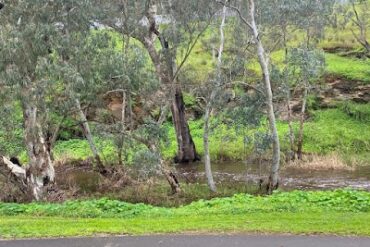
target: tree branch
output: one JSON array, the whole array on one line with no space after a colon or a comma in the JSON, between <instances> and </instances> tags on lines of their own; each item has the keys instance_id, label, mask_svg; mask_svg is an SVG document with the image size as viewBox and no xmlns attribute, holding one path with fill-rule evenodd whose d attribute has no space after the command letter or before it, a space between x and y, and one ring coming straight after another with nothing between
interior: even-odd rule
<instances>
[{"instance_id":1,"label":"tree branch","mask_svg":"<svg viewBox=\"0 0 370 247\"><path fill-rule=\"evenodd\" d=\"M244 24L246 24L249 28L253 30L253 27L252 26L242 14L240 10L240 9L235 6L229 5L224 2L217 0L216 1L216 2L233 10L238 14L240 19L241 19Z\"/></svg>"}]
</instances>

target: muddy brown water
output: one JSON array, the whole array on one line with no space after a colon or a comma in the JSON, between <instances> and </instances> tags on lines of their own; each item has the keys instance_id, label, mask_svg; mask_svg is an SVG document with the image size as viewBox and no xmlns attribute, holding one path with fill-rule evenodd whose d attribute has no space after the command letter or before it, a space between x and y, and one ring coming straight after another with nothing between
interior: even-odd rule
<instances>
[{"instance_id":1,"label":"muddy brown water","mask_svg":"<svg viewBox=\"0 0 370 247\"><path fill-rule=\"evenodd\" d=\"M101 183L103 179L100 174L89 170L92 169L88 167L72 168L68 168L64 170L57 169L56 183L63 189L69 189L74 188L79 191L88 193L89 192L95 192L98 190Z\"/></svg>"},{"instance_id":2,"label":"muddy brown water","mask_svg":"<svg viewBox=\"0 0 370 247\"><path fill-rule=\"evenodd\" d=\"M281 171L281 181L280 188L284 190L304 189L308 190L323 189L351 188L358 189L362 189L370 191L370 166L361 166L352 171L342 170L315 170L292 168L286 168ZM268 176L269 166L268 164L256 165L258 164L248 164L241 162L224 162L222 163L216 163L212 164L212 170L216 181L221 182L243 181L257 184L261 178L265 178ZM182 165L177 167L177 171L183 175L192 178L205 178L204 167L202 164L192 164L190 165Z\"/></svg>"},{"instance_id":3,"label":"muddy brown water","mask_svg":"<svg viewBox=\"0 0 370 247\"><path fill-rule=\"evenodd\" d=\"M293 168L286 168L281 171L281 180L280 189L288 191L296 189L304 190L308 190L348 188L361 189L370 191L370 166L363 166L351 171L341 170L313 170ZM258 184L259 180L268 176L269 164L256 165L258 164L248 164L241 162L222 162L222 163L212 163L212 170L217 183L223 183L244 182L248 184ZM73 188L74 186L83 192L89 193L97 191L103 179L99 174L90 171L84 168L78 169L73 169L60 170L57 179L57 183L63 187ZM177 174L181 181L190 183L205 182L205 175L203 163L193 163L195 164L178 165L176 168Z\"/></svg>"}]
</instances>

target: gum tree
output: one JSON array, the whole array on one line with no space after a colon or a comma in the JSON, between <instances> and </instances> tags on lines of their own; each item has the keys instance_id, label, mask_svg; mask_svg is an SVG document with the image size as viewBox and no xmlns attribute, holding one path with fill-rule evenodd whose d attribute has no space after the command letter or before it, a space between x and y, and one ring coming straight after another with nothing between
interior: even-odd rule
<instances>
[{"instance_id":1,"label":"gum tree","mask_svg":"<svg viewBox=\"0 0 370 247\"><path fill-rule=\"evenodd\" d=\"M45 125L49 120L50 116L48 107L50 100L59 89L60 85L48 76L48 70L55 61L55 47L62 37L61 28L66 24L66 18L73 19L74 28L78 29L90 25L81 21L81 12L89 9L89 1L78 2L74 1L55 1L38 0L34 1L9 1L0 12L0 20L1 24L0 31L0 51L2 55L0 59L1 87L12 95L12 99L19 102L23 113L24 141L27 152L29 164L25 168L17 166L2 156L1 165L13 172L13 181L27 193L31 193L34 199L39 200L43 198L46 187L54 182L55 176L50 147L47 142Z\"/></svg>"},{"instance_id":2,"label":"gum tree","mask_svg":"<svg viewBox=\"0 0 370 247\"><path fill-rule=\"evenodd\" d=\"M204 122L204 132L203 136L204 150L204 155L205 169L208 185L211 191L216 192L217 190L213 177L211 167L211 162L209 146L209 139L210 119L212 111L213 111L215 102L220 95L220 90L222 90L223 83L222 68L222 57L224 49L225 44L225 40L224 27L225 27L227 11L228 9L226 5L223 5L221 13L221 23L219 28L220 40L218 51L217 62L216 74L214 79L211 79L212 84L209 86L211 87L210 94L207 101L208 101L205 109Z\"/></svg>"},{"instance_id":3,"label":"gum tree","mask_svg":"<svg viewBox=\"0 0 370 247\"><path fill-rule=\"evenodd\" d=\"M280 155L280 142L277 129L274 108L272 87L270 73L270 63L268 54L265 49L265 45L257 23L258 18L257 13L261 13L262 9L259 5L256 9L256 4L254 0L250 0L246 1L242 0L228 6L237 13L242 23L246 26L247 30L246 30L251 36L256 49L256 53L259 65L261 69L263 77L264 92L265 102L266 100L267 115L272 144L272 162L269 179L267 185L267 192L270 193L278 187L279 181Z\"/></svg>"},{"instance_id":4,"label":"gum tree","mask_svg":"<svg viewBox=\"0 0 370 247\"><path fill-rule=\"evenodd\" d=\"M296 48L291 50L287 59L288 63L288 70L289 76L292 80L297 81L297 87L299 87L303 93L302 94L302 105L300 115L300 121L298 134L297 141L297 158L301 160L302 158L303 145L304 123L306 118L307 104L308 97L310 92L323 74L325 65L325 58L323 52L319 50L315 50L304 48Z\"/></svg>"},{"instance_id":5,"label":"gum tree","mask_svg":"<svg viewBox=\"0 0 370 247\"><path fill-rule=\"evenodd\" d=\"M45 98L51 82L42 77L42 71L46 64L50 62L50 37L55 34L56 30L54 24L58 17L54 12L56 4L41 1L23 2L9 2L0 14L1 29L0 42L0 51L2 55L0 62L0 72L3 79L1 87L11 93L13 98L20 102L23 114L24 136L24 141L29 161L29 165L26 169L22 168L14 169L15 165L7 159L3 157L1 162L2 166L6 167L13 172L14 180L18 181L17 185L24 188L25 193L32 193L34 198L38 200L42 198L43 188L50 183L54 181L55 173L49 151L47 147L42 125L42 120L45 115Z\"/></svg>"},{"instance_id":6,"label":"gum tree","mask_svg":"<svg viewBox=\"0 0 370 247\"><path fill-rule=\"evenodd\" d=\"M118 1L110 2L106 9L109 20L104 22L118 32L125 36L131 37L141 43L148 53L156 72L157 76L161 82L161 90L166 93L166 99L169 107L172 113L172 117L176 133L178 148L175 160L180 163L195 161L199 159L195 146L190 133L185 114L185 107L183 96L181 83L178 78L181 70L189 57L198 40L207 28L213 16L214 12L212 6L212 2L204 0L198 1L185 1L175 0L160 1L148 0L132 1L124 0Z\"/></svg>"},{"instance_id":7,"label":"gum tree","mask_svg":"<svg viewBox=\"0 0 370 247\"><path fill-rule=\"evenodd\" d=\"M350 29L353 35L359 44L364 48L368 55L369 53L370 55L370 43L368 37L368 32L370 25L370 4L368 0L350 0L350 9L347 14L351 20L353 26L358 30L354 30L353 28Z\"/></svg>"}]
</instances>

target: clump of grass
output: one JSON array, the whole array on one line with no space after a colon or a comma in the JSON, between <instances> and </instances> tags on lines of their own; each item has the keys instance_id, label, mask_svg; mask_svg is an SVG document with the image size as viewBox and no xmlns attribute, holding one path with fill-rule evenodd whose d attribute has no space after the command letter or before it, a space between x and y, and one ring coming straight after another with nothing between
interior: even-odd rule
<instances>
[{"instance_id":1,"label":"clump of grass","mask_svg":"<svg viewBox=\"0 0 370 247\"><path fill-rule=\"evenodd\" d=\"M350 102L346 102L340 105L340 109L352 118L357 119L355 120L366 122L370 122L370 104L357 104Z\"/></svg>"},{"instance_id":2,"label":"clump of grass","mask_svg":"<svg viewBox=\"0 0 370 247\"><path fill-rule=\"evenodd\" d=\"M301 170L343 170L352 171L356 168L355 167L354 165L351 166L344 162L342 158L336 153L330 153L332 154L324 155L325 156L319 155L310 155L305 157L304 160L296 160L287 164L285 167L288 168L295 168Z\"/></svg>"}]
</instances>

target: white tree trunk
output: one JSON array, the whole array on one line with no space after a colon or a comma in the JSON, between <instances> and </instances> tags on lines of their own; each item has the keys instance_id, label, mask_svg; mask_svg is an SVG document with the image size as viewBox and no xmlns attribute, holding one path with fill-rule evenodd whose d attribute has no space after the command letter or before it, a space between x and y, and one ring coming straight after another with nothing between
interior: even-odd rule
<instances>
[{"instance_id":1,"label":"white tree trunk","mask_svg":"<svg viewBox=\"0 0 370 247\"><path fill-rule=\"evenodd\" d=\"M211 107L207 106L204 119L205 123L204 124L204 133L203 137L204 149L205 169L205 171L207 179L208 184L211 191L216 192L217 190L213 177L212 171L211 168L211 161L209 147L209 122L210 112L210 108Z\"/></svg>"},{"instance_id":2,"label":"white tree trunk","mask_svg":"<svg viewBox=\"0 0 370 247\"><path fill-rule=\"evenodd\" d=\"M204 153L205 171L207 179L208 184L211 191L216 192L217 190L213 177L211 166L211 162L209 146L209 128L210 116L212 111L214 100L217 95L218 88L220 87L222 78L221 73L222 60L222 56L224 48L225 39L224 34L224 28L226 20L227 7L224 4L222 14L222 20L220 26L220 46L218 51L217 66L217 81L216 85L212 85L211 95L206 107L204 119L204 132L203 137L204 149Z\"/></svg>"},{"instance_id":3,"label":"white tree trunk","mask_svg":"<svg viewBox=\"0 0 370 247\"><path fill-rule=\"evenodd\" d=\"M253 33L254 39L256 43L257 47L258 59L262 70L265 87L266 93L266 102L268 109L268 116L269 122L270 132L272 136L273 146L273 158L270 175L268 188L267 189L269 193L278 187L279 179L280 157L280 145L278 133L276 125L276 121L274 111L273 101L273 97L270 78L269 66L269 62L266 56L263 44L259 37L259 33L256 22L255 17L255 4L254 0L249 0L250 27Z\"/></svg>"},{"instance_id":4,"label":"white tree trunk","mask_svg":"<svg viewBox=\"0 0 370 247\"><path fill-rule=\"evenodd\" d=\"M40 125L37 120L37 108L29 105L25 105L23 110L25 125L25 142L29 159L29 164L28 171L26 174L28 184L32 189L33 194L35 199L38 200L42 199L43 195L43 189L46 185L55 180L55 173L52 161L45 140L43 136L42 129Z\"/></svg>"}]
</instances>

